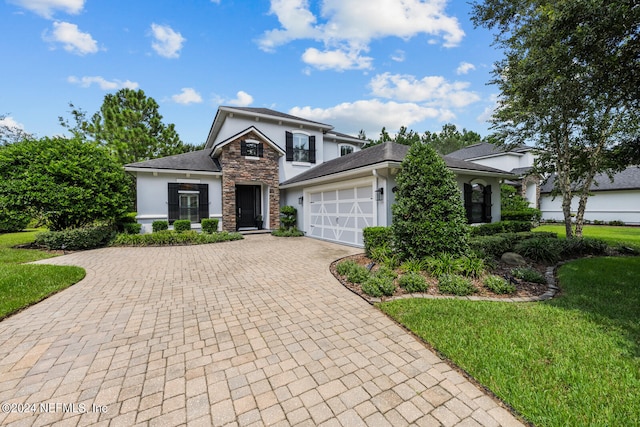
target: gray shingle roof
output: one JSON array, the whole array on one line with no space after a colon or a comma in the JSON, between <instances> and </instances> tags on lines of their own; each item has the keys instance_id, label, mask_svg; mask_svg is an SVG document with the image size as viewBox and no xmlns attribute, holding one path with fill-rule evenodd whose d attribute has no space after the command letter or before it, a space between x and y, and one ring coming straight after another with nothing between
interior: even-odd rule
<instances>
[{"instance_id":1,"label":"gray shingle roof","mask_svg":"<svg viewBox=\"0 0 640 427\"><path fill-rule=\"evenodd\" d=\"M221 167L217 160L211 158L212 149L205 149L192 152L138 162L125 165L125 168L138 168L159 169L176 170L214 172L221 172Z\"/></svg>"},{"instance_id":2,"label":"gray shingle roof","mask_svg":"<svg viewBox=\"0 0 640 427\"><path fill-rule=\"evenodd\" d=\"M402 162L409 150L409 146L404 145L391 142L386 142L381 144L334 159L321 164L297 176L282 183L282 185L288 185L335 174L341 172L352 170L381 163L390 162ZM461 170L478 171L499 174L506 177L511 176L507 172L493 168L449 157L450 156L442 156L449 168Z\"/></svg>"},{"instance_id":3,"label":"gray shingle roof","mask_svg":"<svg viewBox=\"0 0 640 427\"><path fill-rule=\"evenodd\" d=\"M256 114L267 115L297 121L307 122L312 124L321 125L325 127L332 127L330 125L287 114L266 108L248 107L233 107L229 106L228 108L247 112Z\"/></svg>"},{"instance_id":4,"label":"gray shingle roof","mask_svg":"<svg viewBox=\"0 0 640 427\"><path fill-rule=\"evenodd\" d=\"M589 191L601 191L624 190L629 190L640 189L640 166L630 166L624 170L613 175L614 180L612 183L610 179L605 173L596 175L595 180L598 185L592 185ZM541 193L550 193L553 189L555 175L553 175L540 187Z\"/></svg>"},{"instance_id":5,"label":"gray shingle roof","mask_svg":"<svg viewBox=\"0 0 640 427\"><path fill-rule=\"evenodd\" d=\"M483 142L474 144L451 153L448 156L459 159L465 160L495 155L507 152L507 150L503 147L497 146L493 144ZM511 152L520 153L525 152L531 149L531 147L524 145L520 145L508 151Z\"/></svg>"}]
</instances>

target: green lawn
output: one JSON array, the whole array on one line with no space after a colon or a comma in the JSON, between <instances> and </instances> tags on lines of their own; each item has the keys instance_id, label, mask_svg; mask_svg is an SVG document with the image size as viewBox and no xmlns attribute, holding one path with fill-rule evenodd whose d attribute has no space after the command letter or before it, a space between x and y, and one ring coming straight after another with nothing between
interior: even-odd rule
<instances>
[{"instance_id":1,"label":"green lawn","mask_svg":"<svg viewBox=\"0 0 640 427\"><path fill-rule=\"evenodd\" d=\"M612 245L620 244L631 247L640 251L640 227L587 225L583 228L583 236L601 239ZM565 228L564 224L550 224L537 227L532 231L548 231L558 233L558 237L566 237Z\"/></svg>"},{"instance_id":2,"label":"green lawn","mask_svg":"<svg viewBox=\"0 0 640 427\"><path fill-rule=\"evenodd\" d=\"M30 243L34 240L35 236L40 230L30 230L17 233L0 234L0 319L37 302L56 292L66 288L82 279L86 272L79 267L23 264L22 263L48 258L55 255L46 252L29 249L14 249L13 246Z\"/></svg>"},{"instance_id":3,"label":"green lawn","mask_svg":"<svg viewBox=\"0 0 640 427\"><path fill-rule=\"evenodd\" d=\"M516 304L511 303L411 299L380 304L381 309L410 329L513 407L528 420L539 426L591 425L596 426L638 425L640 418L640 304L640 257L580 259L565 265L559 270L559 282L562 289L562 295L548 302Z\"/></svg>"}]
</instances>

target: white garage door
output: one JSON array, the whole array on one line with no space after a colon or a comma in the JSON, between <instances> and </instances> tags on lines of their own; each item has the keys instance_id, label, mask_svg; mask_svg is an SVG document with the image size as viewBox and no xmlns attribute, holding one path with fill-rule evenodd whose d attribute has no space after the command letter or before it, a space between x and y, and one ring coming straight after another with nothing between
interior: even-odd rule
<instances>
[{"instance_id":1,"label":"white garage door","mask_svg":"<svg viewBox=\"0 0 640 427\"><path fill-rule=\"evenodd\" d=\"M374 225L374 197L372 183L345 188L331 189L309 193L310 207L310 218L308 235L324 239L352 245L363 246L362 228Z\"/></svg>"}]
</instances>

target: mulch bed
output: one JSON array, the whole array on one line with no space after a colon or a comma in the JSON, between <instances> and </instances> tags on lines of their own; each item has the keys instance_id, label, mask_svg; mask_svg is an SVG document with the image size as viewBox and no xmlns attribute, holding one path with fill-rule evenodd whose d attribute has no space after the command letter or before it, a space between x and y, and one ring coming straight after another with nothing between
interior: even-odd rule
<instances>
[{"instance_id":1,"label":"mulch bed","mask_svg":"<svg viewBox=\"0 0 640 427\"><path fill-rule=\"evenodd\" d=\"M497 298L532 297L537 297L547 292L548 288L546 284L533 283L515 279L516 292L511 294L495 294L484 286L481 279L471 279L477 291L473 296ZM366 299L371 297L364 293L360 284L352 283L347 281L346 277L338 274L336 270L336 265L340 262L347 260L351 260L365 267L374 262L363 254L358 254L343 258L333 262L330 266L331 273L347 288ZM444 295L439 292L437 279L423 272L422 274L429 284L429 288L425 294L437 296ZM503 277L506 275L510 276L510 272L513 266L498 262L496 268L492 269L489 273ZM540 272L544 276L548 266L543 264L531 264L527 266ZM402 288L396 285L396 290L392 296L387 298L401 296L408 293ZM379 264L374 264L370 271L374 272L379 268Z\"/></svg>"}]
</instances>

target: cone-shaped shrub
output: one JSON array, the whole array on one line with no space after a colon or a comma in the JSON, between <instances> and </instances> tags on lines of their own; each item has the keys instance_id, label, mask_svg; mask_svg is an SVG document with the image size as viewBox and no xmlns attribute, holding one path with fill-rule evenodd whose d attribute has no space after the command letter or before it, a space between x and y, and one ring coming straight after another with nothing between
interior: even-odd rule
<instances>
[{"instance_id":1,"label":"cone-shaped shrub","mask_svg":"<svg viewBox=\"0 0 640 427\"><path fill-rule=\"evenodd\" d=\"M428 145L418 143L411 146L397 175L397 187L395 203L392 207L393 218L392 224L395 246L404 259L418 259L444 252L457 256L466 254L468 250L469 231L460 191L455 180L455 175L447 167L443 159Z\"/></svg>"}]
</instances>

